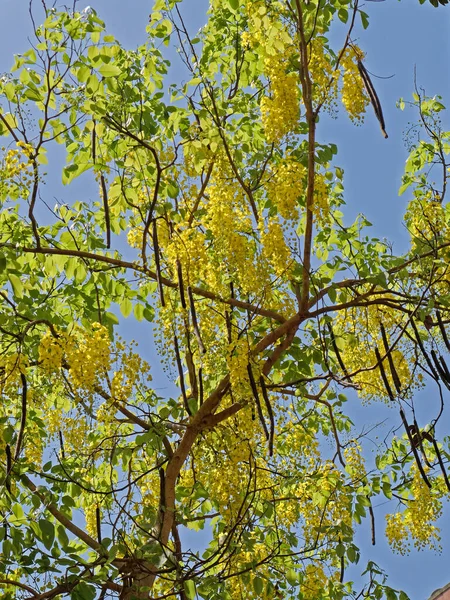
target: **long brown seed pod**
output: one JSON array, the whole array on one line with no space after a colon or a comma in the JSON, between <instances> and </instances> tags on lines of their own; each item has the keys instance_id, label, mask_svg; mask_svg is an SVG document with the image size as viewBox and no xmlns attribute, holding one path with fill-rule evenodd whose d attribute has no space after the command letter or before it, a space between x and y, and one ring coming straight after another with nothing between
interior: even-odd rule
<instances>
[{"instance_id":1,"label":"long brown seed pod","mask_svg":"<svg viewBox=\"0 0 450 600\"><path fill-rule=\"evenodd\" d=\"M232 341L232 329L230 313L226 310L225 311L225 319L227 331L227 335L228 343L230 344Z\"/></svg>"},{"instance_id":2,"label":"long brown seed pod","mask_svg":"<svg viewBox=\"0 0 450 600\"><path fill-rule=\"evenodd\" d=\"M12 467L12 460L11 449L8 443L5 447L6 457L6 467L5 486L8 492L11 494L11 489L10 478Z\"/></svg>"},{"instance_id":3,"label":"long brown seed pod","mask_svg":"<svg viewBox=\"0 0 450 600\"><path fill-rule=\"evenodd\" d=\"M441 452L440 451L436 441L434 437L432 439L435 452L446 484L448 490L450 490L450 483L447 475L445 466L442 460Z\"/></svg>"},{"instance_id":4,"label":"long brown seed pod","mask_svg":"<svg viewBox=\"0 0 450 600\"><path fill-rule=\"evenodd\" d=\"M174 344L176 359L177 366L180 380L180 386L182 394L183 402L186 411L189 416L193 416L189 406L187 398L185 386L184 377L181 360L179 349L178 340L176 335L174 335Z\"/></svg>"},{"instance_id":5,"label":"long brown seed pod","mask_svg":"<svg viewBox=\"0 0 450 600\"><path fill-rule=\"evenodd\" d=\"M186 303L184 291L184 286L182 272L182 267L180 262L178 258L177 258L176 262L177 270L178 283L180 294L181 304L183 309L186 309Z\"/></svg>"},{"instance_id":6,"label":"long brown seed pod","mask_svg":"<svg viewBox=\"0 0 450 600\"><path fill-rule=\"evenodd\" d=\"M199 406L202 406L204 398L203 385L202 371L202 367L200 367L198 371L199 389Z\"/></svg>"},{"instance_id":7,"label":"long brown seed pod","mask_svg":"<svg viewBox=\"0 0 450 600\"><path fill-rule=\"evenodd\" d=\"M61 453L61 457L64 461L65 457L65 453L64 442L62 432L61 430L58 431L60 446Z\"/></svg>"},{"instance_id":8,"label":"long brown seed pod","mask_svg":"<svg viewBox=\"0 0 450 600\"><path fill-rule=\"evenodd\" d=\"M448 350L450 351L450 343L447 335L446 332L444 324L442 320L441 314L439 310L437 310L436 313L438 323L441 333L444 342L447 349Z\"/></svg>"},{"instance_id":9,"label":"long brown seed pod","mask_svg":"<svg viewBox=\"0 0 450 600\"><path fill-rule=\"evenodd\" d=\"M427 466L431 468L432 466L429 461L424 447L423 440L426 439L429 441L432 439L428 432L421 431L415 418L414 419L414 423L412 427L410 425L409 428L410 432L413 439L414 439L416 435L417 440L416 447L419 447L422 453L422 455ZM415 436L413 433L414 430Z\"/></svg>"},{"instance_id":10,"label":"long brown seed pod","mask_svg":"<svg viewBox=\"0 0 450 600\"><path fill-rule=\"evenodd\" d=\"M206 349L203 343L200 332L197 319L194 300L192 290L190 286L188 286L188 294L191 312L192 319L194 330L196 336L200 351L204 354L206 353Z\"/></svg>"},{"instance_id":11,"label":"long brown seed pod","mask_svg":"<svg viewBox=\"0 0 450 600\"><path fill-rule=\"evenodd\" d=\"M450 373L445 361L443 357L440 354L439 359L440 361L444 371L446 375L447 380L450 382Z\"/></svg>"},{"instance_id":12,"label":"long brown seed pod","mask_svg":"<svg viewBox=\"0 0 450 600\"><path fill-rule=\"evenodd\" d=\"M102 196L104 212L106 233L106 246L108 250L111 245L111 236L110 215L109 208L107 191L105 179L103 174L101 174L100 179L102 192Z\"/></svg>"},{"instance_id":13,"label":"long brown seed pod","mask_svg":"<svg viewBox=\"0 0 450 600\"><path fill-rule=\"evenodd\" d=\"M384 384L390 399L390 400L394 401L395 399L393 394L385 372L380 353L379 352L378 347L375 347L375 354L382 378Z\"/></svg>"},{"instance_id":14,"label":"long brown seed pod","mask_svg":"<svg viewBox=\"0 0 450 600\"><path fill-rule=\"evenodd\" d=\"M359 59L357 62L358 69L364 84L366 90L368 94L376 116L379 122L382 133L385 138L388 138L388 135L385 129L385 123L382 110L381 104L372 83L367 71L362 63Z\"/></svg>"},{"instance_id":15,"label":"long brown seed pod","mask_svg":"<svg viewBox=\"0 0 450 600\"><path fill-rule=\"evenodd\" d=\"M339 364L345 375L348 379L349 375L348 372L343 361L339 350L336 343L335 338L334 332L330 323L328 321L327 323L327 327L330 334L331 341L333 349Z\"/></svg>"},{"instance_id":16,"label":"long brown seed pod","mask_svg":"<svg viewBox=\"0 0 450 600\"><path fill-rule=\"evenodd\" d=\"M192 396L196 399L198 398L198 386L197 381L196 372L190 340L190 332L188 326L187 319L185 319L185 329L186 345L185 360L188 372L189 381L191 389Z\"/></svg>"},{"instance_id":17,"label":"long brown seed pod","mask_svg":"<svg viewBox=\"0 0 450 600\"><path fill-rule=\"evenodd\" d=\"M27 418L27 395L28 391L27 380L24 374L22 372L20 375L22 385L21 404L21 417L20 426L17 438L14 454L14 461L17 461L19 459L22 448L23 441L24 437Z\"/></svg>"},{"instance_id":18,"label":"long brown seed pod","mask_svg":"<svg viewBox=\"0 0 450 600\"><path fill-rule=\"evenodd\" d=\"M450 390L450 383L448 379L447 374L443 368L443 367L434 350L433 348L431 351L431 355L435 364L437 370L441 379L446 387Z\"/></svg>"},{"instance_id":19,"label":"long brown seed pod","mask_svg":"<svg viewBox=\"0 0 450 600\"><path fill-rule=\"evenodd\" d=\"M97 503L96 508L96 522L97 538L100 545L102 541L101 526L100 509Z\"/></svg>"},{"instance_id":20,"label":"long brown seed pod","mask_svg":"<svg viewBox=\"0 0 450 600\"><path fill-rule=\"evenodd\" d=\"M260 376L260 385L262 392L265 404L269 417L270 424L269 441L269 456L273 456L273 449L275 429L275 421L273 412L271 404L268 395L267 390L263 376Z\"/></svg>"},{"instance_id":21,"label":"long brown seed pod","mask_svg":"<svg viewBox=\"0 0 450 600\"><path fill-rule=\"evenodd\" d=\"M432 374L435 380L437 381L439 380L439 376L434 367L424 347L423 343L421 339L415 323L413 319L410 320L411 324L414 331L417 343L423 355Z\"/></svg>"},{"instance_id":22,"label":"long brown seed pod","mask_svg":"<svg viewBox=\"0 0 450 600\"><path fill-rule=\"evenodd\" d=\"M396 369L392 358L392 354L390 350L385 329L382 323L380 323L380 328L382 336L384 348L387 355L388 360L394 384L399 395L401 391L401 383Z\"/></svg>"},{"instance_id":23,"label":"long brown seed pod","mask_svg":"<svg viewBox=\"0 0 450 600\"><path fill-rule=\"evenodd\" d=\"M410 431L405 415L401 407L400 409L400 415L407 434L416 463L423 480L430 489L432 486L424 470L422 465Z\"/></svg>"},{"instance_id":24,"label":"long brown seed pod","mask_svg":"<svg viewBox=\"0 0 450 600\"><path fill-rule=\"evenodd\" d=\"M156 219L153 220L152 230L153 244L155 260L157 285L160 297L161 305L165 307L164 293L161 276L160 261L160 254L158 240L157 228Z\"/></svg>"},{"instance_id":25,"label":"long brown seed pod","mask_svg":"<svg viewBox=\"0 0 450 600\"><path fill-rule=\"evenodd\" d=\"M252 391L255 401L259 418L264 431L265 436L268 441L269 435L262 410L258 393L257 388L252 371L250 363L247 363L247 370Z\"/></svg>"}]
</instances>

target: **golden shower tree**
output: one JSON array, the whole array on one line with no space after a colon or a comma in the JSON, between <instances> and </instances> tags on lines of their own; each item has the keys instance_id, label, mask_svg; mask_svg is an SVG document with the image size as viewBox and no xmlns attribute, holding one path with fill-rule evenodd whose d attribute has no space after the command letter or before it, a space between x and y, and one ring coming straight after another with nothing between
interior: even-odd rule
<instances>
[{"instance_id":1,"label":"golden shower tree","mask_svg":"<svg viewBox=\"0 0 450 600\"><path fill-rule=\"evenodd\" d=\"M350 226L344 220L343 171L335 161L336 145L316 142L320 114L343 105L351 120L359 123L372 108L386 137L382 108L364 64L363 32L369 21L356 0L211 0L207 23L194 38L182 19L190 1L156 0L147 28L147 42L133 51L123 49L93 10L73 12L48 8L27 52L17 56L11 73L1 79L0 132L3 138L0 178L0 387L0 583L3 598L114 598L297 599L407 598L387 585L381 570L369 561L364 579L352 584L346 568L360 559L354 529L363 520L375 543L375 498L392 498L384 532L396 551L440 544L435 522L449 493L447 438L439 439L436 432L450 378L448 366L450 307L450 224L445 202L450 134L441 129L442 103L437 99L414 96L421 136L411 149L402 187L411 197L404 220L412 238L409 252L396 257L388 245L369 236L363 215ZM349 394L356 400L392 405L397 429L380 447L374 464L363 459L364 437L353 428L346 402ZM126 331L126 319L139 320L160 360L148 365L149 353L118 333ZM414 395L423 385L435 385L436 406L430 405L428 424L416 421ZM178 46L186 83L167 85L168 62L161 47ZM54 206L50 185L61 177L58 157L65 156L62 178L68 194ZM347 24L340 46L331 47L328 34L335 19ZM77 177L95 191L80 200L70 194ZM198 544L186 544L186 529L198 531ZM352 43L358 28L361 45Z\"/></svg>"}]
</instances>

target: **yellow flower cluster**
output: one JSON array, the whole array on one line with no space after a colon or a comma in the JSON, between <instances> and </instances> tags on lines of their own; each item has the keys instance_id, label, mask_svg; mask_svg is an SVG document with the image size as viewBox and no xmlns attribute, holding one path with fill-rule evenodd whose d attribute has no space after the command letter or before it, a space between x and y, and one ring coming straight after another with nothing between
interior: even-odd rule
<instances>
[{"instance_id":1,"label":"yellow flower cluster","mask_svg":"<svg viewBox=\"0 0 450 600\"><path fill-rule=\"evenodd\" d=\"M138 485L141 495L141 499L137 507L136 515L143 511L140 503L146 507L152 507L156 510L158 507L158 493L160 481L158 476L158 472L154 469L153 471L149 472L138 480Z\"/></svg>"},{"instance_id":2,"label":"yellow flower cluster","mask_svg":"<svg viewBox=\"0 0 450 600\"><path fill-rule=\"evenodd\" d=\"M67 341L69 334L65 332L58 332L58 338L55 337L48 331L41 340L39 347L39 361L42 367L47 373L58 372L62 365Z\"/></svg>"},{"instance_id":3,"label":"yellow flower cluster","mask_svg":"<svg viewBox=\"0 0 450 600\"><path fill-rule=\"evenodd\" d=\"M316 103L330 108L335 104L338 90L337 84L339 77L339 71L335 70L330 59L331 57L325 53L324 38L314 38L310 43L309 69L313 85L313 96Z\"/></svg>"},{"instance_id":4,"label":"yellow flower cluster","mask_svg":"<svg viewBox=\"0 0 450 600\"><path fill-rule=\"evenodd\" d=\"M318 535L327 535L322 533L327 526L332 527L340 523L352 529L352 493L344 485L344 476L333 463L325 461L322 466L315 470L313 479L297 485L297 493L299 498L313 498L313 501L305 502L300 506L300 513L303 520L303 535L307 544L314 544Z\"/></svg>"},{"instance_id":5,"label":"yellow flower cluster","mask_svg":"<svg viewBox=\"0 0 450 600\"><path fill-rule=\"evenodd\" d=\"M358 59L362 59L364 55L359 49L353 47L346 50L341 60L341 67L343 71L341 96L342 102L351 120L355 123L360 123L363 121L366 108L370 102L358 69Z\"/></svg>"},{"instance_id":6,"label":"yellow flower cluster","mask_svg":"<svg viewBox=\"0 0 450 600\"><path fill-rule=\"evenodd\" d=\"M380 355L384 356L386 352L381 338L380 323L384 325L389 345L391 343L389 331L400 325L398 313L385 307L374 305L363 308L352 308L339 315L336 320L335 333L338 337L338 342L341 346L340 354L348 373L355 373L352 380L359 385L359 396L364 400L383 399L389 402L389 397L379 368L372 369L376 361L375 348L378 347ZM412 378L408 360L409 352L406 342L396 346L391 355L396 370L401 383L402 395L409 397L414 389L421 387L422 383L418 378ZM382 362L392 393L396 393L395 387L387 357Z\"/></svg>"},{"instance_id":7,"label":"yellow flower cluster","mask_svg":"<svg viewBox=\"0 0 450 600\"><path fill-rule=\"evenodd\" d=\"M359 396L367 400L379 398L389 400L388 394L383 381L380 369L364 371L364 369L370 369L376 361L374 353L373 344L365 344L360 347L366 347L366 352L356 349L350 360L347 360L346 366L351 372L362 368L362 372L356 374L353 379L360 387ZM402 386L402 390L407 393L407 386L411 386L412 380L408 362L401 350L396 349L391 352L391 356L396 370ZM382 362L389 385L394 395L396 394L396 390L387 358L382 361ZM384 346L378 344L379 352L382 357L385 353ZM365 360L361 358L362 353L365 355ZM358 361L356 355L360 355L360 360ZM344 362L348 356L346 352ZM418 381L417 386L421 383Z\"/></svg>"},{"instance_id":8,"label":"yellow flower cluster","mask_svg":"<svg viewBox=\"0 0 450 600\"><path fill-rule=\"evenodd\" d=\"M39 358L42 369L49 373L55 373L62 367L64 360L67 364L69 369L69 379L74 389L81 393L93 394L95 387L110 367L110 340L107 328L98 323L92 323L91 332L76 325L70 331L58 332L57 339L49 332L43 336L39 349Z\"/></svg>"},{"instance_id":9,"label":"yellow flower cluster","mask_svg":"<svg viewBox=\"0 0 450 600\"><path fill-rule=\"evenodd\" d=\"M325 573L322 566L316 562L313 564L308 564L305 569L302 583L300 588L303 600L317 600L325 595L327 586L328 578Z\"/></svg>"},{"instance_id":10,"label":"yellow flower cluster","mask_svg":"<svg viewBox=\"0 0 450 600\"><path fill-rule=\"evenodd\" d=\"M430 489L423 480L418 468L414 464L412 468L413 474L413 480L411 488L412 499L408 501L407 507L403 512L386 515L386 535L393 550L401 554L409 553L410 547L409 539L412 539L415 547L421 549L428 547L435 550L439 550L440 532L439 528L434 524L442 513L442 491L437 488Z\"/></svg>"},{"instance_id":11,"label":"yellow flower cluster","mask_svg":"<svg viewBox=\"0 0 450 600\"><path fill-rule=\"evenodd\" d=\"M14 198L21 197L26 199L33 182L33 174L30 169L32 163L29 159L33 152L33 147L29 144L19 140L16 144L18 148L7 151L5 156L0 165L0 197L6 198L9 194ZM5 152L6 148L2 147L2 151Z\"/></svg>"},{"instance_id":12,"label":"yellow flower cluster","mask_svg":"<svg viewBox=\"0 0 450 600\"><path fill-rule=\"evenodd\" d=\"M25 447L24 452L26 460L35 465L39 467L42 465L43 447L43 442L42 435L37 426L33 421L27 427L27 434L25 442Z\"/></svg>"},{"instance_id":13,"label":"yellow flower cluster","mask_svg":"<svg viewBox=\"0 0 450 600\"><path fill-rule=\"evenodd\" d=\"M46 420L47 428L49 435L53 435L62 429L63 419L63 413L62 409L58 408L54 408L46 411Z\"/></svg>"},{"instance_id":14,"label":"yellow flower cluster","mask_svg":"<svg viewBox=\"0 0 450 600\"><path fill-rule=\"evenodd\" d=\"M98 505L92 495L88 495L85 499L83 510L85 518L86 530L89 535L95 539L97 539L97 521L96 514Z\"/></svg>"},{"instance_id":15,"label":"yellow flower cluster","mask_svg":"<svg viewBox=\"0 0 450 600\"><path fill-rule=\"evenodd\" d=\"M277 168L273 175L269 180L267 184L267 190L270 200L276 207L279 214L286 220L297 220L299 213L299 199L304 194L305 186L306 168L294 158L288 156Z\"/></svg>"},{"instance_id":16,"label":"yellow flower cluster","mask_svg":"<svg viewBox=\"0 0 450 600\"><path fill-rule=\"evenodd\" d=\"M227 294L229 281L233 272L235 282L241 289L243 294L260 293L266 282L266 277L263 270L259 268L255 256L256 249L253 239L248 235L253 229L249 211L248 200L238 185L225 158L218 157L215 172L207 189L209 196L204 223L214 241L209 250L210 264L208 274L208 282L212 289L223 290Z\"/></svg>"},{"instance_id":17,"label":"yellow flower cluster","mask_svg":"<svg viewBox=\"0 0 450 600\"><path fill-rule=\"evenodd\" d=\"M102 424L107 426L113 423L115 419L115 415L116 411L114 407L110 401L106 401L101 404L98 408L96 416L98 422Z\"/></svg>"},{"instance_id":18,"label":"yellow flower cluster","mask_svg":"<svg viewBox=\"0 0 450 600\"><path fill-rule=\"evenodd\" d=\"M27 357L19 353L13 353L6 355L2 355L0 358L0 392L3 394L16 394L18 387L22 385L21 380L21 374L26 374L29 364Z\"/></svg>"},{"instance_id":19,"label":"yellow flower cluster","mask_svg":"<svg viewBox=\"0 0 450 600\"><path fill-rule=\"evenodd\" d=\"M34 149L32 145L23 141L19 141L15 143L19 149L19 150L26 158L30 159L34 152Z\"/></svg>"},{"instance_id":20,"label":"yellow flower cluster","mask_svg":"<svg viewBox=\"0 0 450 600\"><path fill-rule=\"evenodd\" d=\"M127 241L130 247L138 249L142 249L143 238L143 234L144 230L143 226L138 226L130 229L127 233Z\"/></svg>"},{"instance_id":21,"label":"yellow flower cluster","mask_svg":"<svg viewBox=\"0 0 450 600\"><path fill-rule=\"evenodd\" d=\"M448 237L449 229L449 225L445 210L441 203L432 200L428 198L421 198L417 197L409 202L405 215L405 222L412 238L417 238L418 243L427 241L436 242L437 238Z\"/></svg>"},{"instance_id":22,"label":"yellow flower cluster","mask_svg":"<svg viewBox=\"0 0 450 600\"><path fill-rule=\"evenodd\" d=\"M207 242L205 235L199 229L189 228L182 229L177 227L167 247L165 254L172 267L172 271L176 274L176 261L179 260L182 266L183 276L186 278L184 283L188 285L195 285L208 279L208 270L209 262L206 250Z\"/></svg>"},{"instance_id":23,"label":"yellow flower cluster","mask_svg":"<svg viewBox=\"0 0 450 600\"><path fill-rule=\"evenodd\" d=\"M314 188L314 198L313 211L318 223L327 223L330 219L329 187L323 174L317 173L315 177Z\"/></svg>"},{"instance_id":24,"label":"yellow flower cluster","mask_svg":"<svg viewBox=\"0 0 450 600\"><path fill-rule=\"evenodd\" d=\"M116 401L125 402L129 399L137 383L144 377L147 381L151 380L150 367L148 363L142 359L140 355L131 348L127 349L124 343L119 340L114 347L114 353L116 360L120 363L112 378L111 387L111 395Z\"/></svg>"},{"instance_id":25,"label":"yellow flower cluster","mask_svg":"<svg viewBox=\"0 0 450 600\"><path fill-rule=\"evenodd\" d=\"M269 219L266 231L261 232L262 255L272 267L277 277L286 277L286 274L291 270L292 262L291 253L286 243L283 228L275 219Z\"/></svg>"},{"instance_id":26,"label":"yellow flower cluster","mask_svg":"<svg viewBox=\"0 0 450 600\"><path fill-rule=\"evenodd\" d=\"M64 415L61 428L64 435L64 442L67 449L78 452L83 445L85 444L89 429L86 419L82 412L74 416Z\"/></svg>"},{"instance_id":27,"label":"yellow flower cluster","mask_svg":"<svg viewBox=\"0 0 450 600\"><path fill-rule=\"evenodd\" d=\"M286 73L287 66L284 60L280 56L270 57L265 59L265 71L266 75L270 81L271 96L264 96L261 100L260 107L261 111L262 123L265 131L265 135L268 142L278 144L284 136L296 129L299 117L299 102L298 77L296 73Z\"/></svg>"},{"instance_id":28,"label":"yellow flower cluster","mask_svg":"<svg viewBox=\"0 0 450 600\"><path fill-rule=\"evenodd\" d=\"M297 472L300 467L303 474L302 480L290 485L285 494L281 491L279 495L294 496L295 502L287 501L282 503L277 512L277 517L284 526L301 527L305 545L315 546L326 534L326 526L333 527L340 523L352 528L352 490L342 473L329 461L324 461L322 467L317 468L321 461L319 446L315 432L311 430L306 432L303 428L294 424L295 416L288 411L277 415L277 419L280 423L277 439L282 438L278 451L280 458L280 469L289 474ZM362 474L353 472L360 463L357 444L347 448L347 457L350 475L357 483Z\"/></svg>"},{"instance_id":29,"label":"yellow flower cluster","mask_svg":"<svg viewBox=\"0 0 450 600\"><path fill-rule=\"evenodd\" d=\"M414 255L429 251L439 245L448 243L450 239L450 213L448 204L444 205L432 199L432 192L424 193L420 190L416 190L416 197L408 205L405 216L405 222L411 237L411 251ZM440 261L435 261L434 255L422 259L417 267L420 271L423 278L432 282L432 288L435 295L447 294L450 278L450 253L444 248Z\"/></svg>"},{"instance_id":30,"label":"yellow flower cluster","mask_svg":"<svg viewBox=\"0 0 450 600\"><path fill-rule=\"evenodd\" d=\"M248 343L246 339L244 338L230 344L227 362L230 376L230 380L233 392L242 393L248 392L250 388L247 366L250 360ZM259 379L257 376L255 380Z\"/></svg>"},{"instance_id":31,"label":"yellow flower cluster","mask_svg":"<svg viewBox=\"0 0 450 600\"><path fill-rule=\"evenodd\" d=\"M289 60L294 56L296 45L283 22L279 19L279 15L283 10L281 3L272 3L269 7L265 2L246 2L246 8L249 20L249 32L242 33L242 41L243 47L253 49L264 61L264 74L270 83L270 96L263 96L260 103L262 121L267 141L273 143L279 143L284 136L296 129L299 117L299 88L298 75L294 72L288 73ZM278 18L273 17L270 11L278 12Z\"/></svg>"},{"instance_id":32,"label":"yellow flower cluster","mask_svg":"<svg viewBox=\"0 0 450 600\"><path fill-rule=\"evenodd\" d=\"M228 597L233 600L240 600L244 598L250 600L273 600L274 596L273 590L268 589L265 583L271 579L267 564L263 561L269 556L269 550L266 545L259 543L255 543L252 547L252 551L247 551L236 553L231 562L233 571L248 570L248 576L245 580L241 577L233 577L228 580L227 587ZM264 581L263 588L260 592L255 592L254 581L257 577ZM256 562L260 564L255 568L248 568Z\"/></svg>"},{"instance_id":33,"label":"yellow flower cluster","mask_svg":"<svg viewBox=\"0 0 450 600\"><path fill-rule=\"evenodd\" d=\"M242 43L244 47L254 47L263 57L292 52L295 42L293 41L286 25L280 17L286 15L286 6L284 2L278 2L274 1L269 4L262 0L247 0L245 4L245 8L248 18L249 32L242 33Z\"/></svg>"},{"instance_id":34,"label":"yellow flower cluster","mask_svg":"<svg viewBox=\"0 0 450 600\"><path fill-rule=\"evenodd\" d=\"M346 471L356 480L362 482L366 476L365 462L362 455L362 449L360 444L356 440L344 449L344 454L346 465Z\"/></svg>"}]
</instances>

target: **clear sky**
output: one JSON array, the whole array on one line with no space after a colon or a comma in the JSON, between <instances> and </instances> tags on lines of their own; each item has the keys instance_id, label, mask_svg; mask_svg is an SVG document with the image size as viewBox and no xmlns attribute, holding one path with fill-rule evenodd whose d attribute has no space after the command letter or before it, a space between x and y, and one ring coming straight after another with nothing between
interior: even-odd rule
<instances>
[{"instance_id":1,"label":"clear sky","mask_svg":"<svg viewBox=\"0 0 450 600\"><path fill-rule=\"evenodd\" d=\"M385 141L370 107L365 123L355 128L342 111L336 120L324 117L319 126L319 141L336 143L340 149L335 163L345 168L346 223L352 221L358 212L363 212L374 225L373 234L394 242L394 251L399 253L406 249L408 237L401 218L409 198L407 193L399 198L397 194L407 152L402 138L409 122L417 120L413 111L400 112L395 105L400 96L410 100L414 87L414 72L419 87L424 88L428 95L440 94L450 106L450 5L435 9L427 2L421 6L418 0L386 0L382 2L366 2L363 8L370 16L370 28L364 32L359 25L353 37L366 53L365 66L372 74L372 80L382 104L389 138ZM384 521L381 506L377 512L377 546L371 550L371 557L389 573L391 586L404 589L413 600L426 600L433 590L450 581L450 505L442 521L443 535L441 556L428 552L413 552L407 557L394 556L383 540ZM131 48L145 41L145 28L151 8L151 0L91 0L90 4L106 22L108 31L116 36L123 45ZM27 37L31 32L27 0L0 0L2 12L2 34L0 38L0 72L8 71L13 61L13 54L23 52L28 48ZM397 413L382 410L378 407L360 407L356 398L351 398L353 418L359 427L372 425L383 418L397 420ZM205 0L185 0L181 9L192 30L203 24ZM127 337L135 337L144 349L149 348L150 331L145 332L142 325L129 320L126 330ZM67 201L69 190L63 190L55 181L55 191L48 189L61 201ZM365 526L359 540L363 547L370 548L370 533ZM432 400L434 390L422 392L424 406ZM153 373L156 385L168 385L157 375L155 367ZM182 78L182 72L172 69L170 78ZM77 6L81 10L87 5L80 2ZM39 9L40 1L34 0L34 5ZM83 190L75 185L79 194Z\"/></svg>"}]
</instances>

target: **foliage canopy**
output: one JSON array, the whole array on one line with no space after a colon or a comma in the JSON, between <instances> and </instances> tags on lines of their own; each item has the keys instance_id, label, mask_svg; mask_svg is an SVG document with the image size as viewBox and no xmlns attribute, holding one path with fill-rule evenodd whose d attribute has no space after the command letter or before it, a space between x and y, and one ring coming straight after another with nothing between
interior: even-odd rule
<instances>
[{"instance_id":1,"label":"foliage canopy","mask_svg":"<svg viewBox=\"0 0 450 600\"><path fill-rule=\"evenodd\" d=\"M450 349L450 222L445 199L449 166L450 134L441 128L442 100L413 95L418 119L400 192L411 195L404 220L412 239L407 253L397 257L386 242L369 236L362 214L349 226L344 219L343 171L335 161L336 145L316 142L322 112L337 114L339 103L357 125L372 108L386 137L382 107L364 64L364 50L353 42L355 30L367 29L368 17L355 0L212 0L206 25L192 38L182 18L185 6L175 0L156 0L147 27L147 42L133 51L122 48L94 11L47 9L29 50L17 56L11 73L1 79L0 135L4 136L0 173L0 388L0 481L1 485L0 576L3 598L153 598L208 599L293 598L312 600L364 597L405 599L406 595L390 588L378 566L369 561L363 582L350 582L346 568L360 559L354 531L364 519L375 537L373 501L380 495L392 500L385 533L395 551L440 546L436 522L448 493L449 439L438 439L437 427L443 413L443 390L450 387L445 355ZM397 423L370 465L363 455L364 434L355 432L346 398L391 404ZM152 368L134 345L116 334L121 317L140 321L154 344L173 391L161 395L161 375L152 384ZM427 423L417 423L414 401L418 389L434 382L438 399ZM187 81L168 85L169 64L164 48L177 45ZM54 206L49 192L63 154L62 180L69 196ZM77 179L95 183L95 199L70 197L71 184ZM186 528L209 540L204 550L185 546ZM330 28L338 20L348 28L339 46L330 43Z\"/></svg>"}]
</instances>

